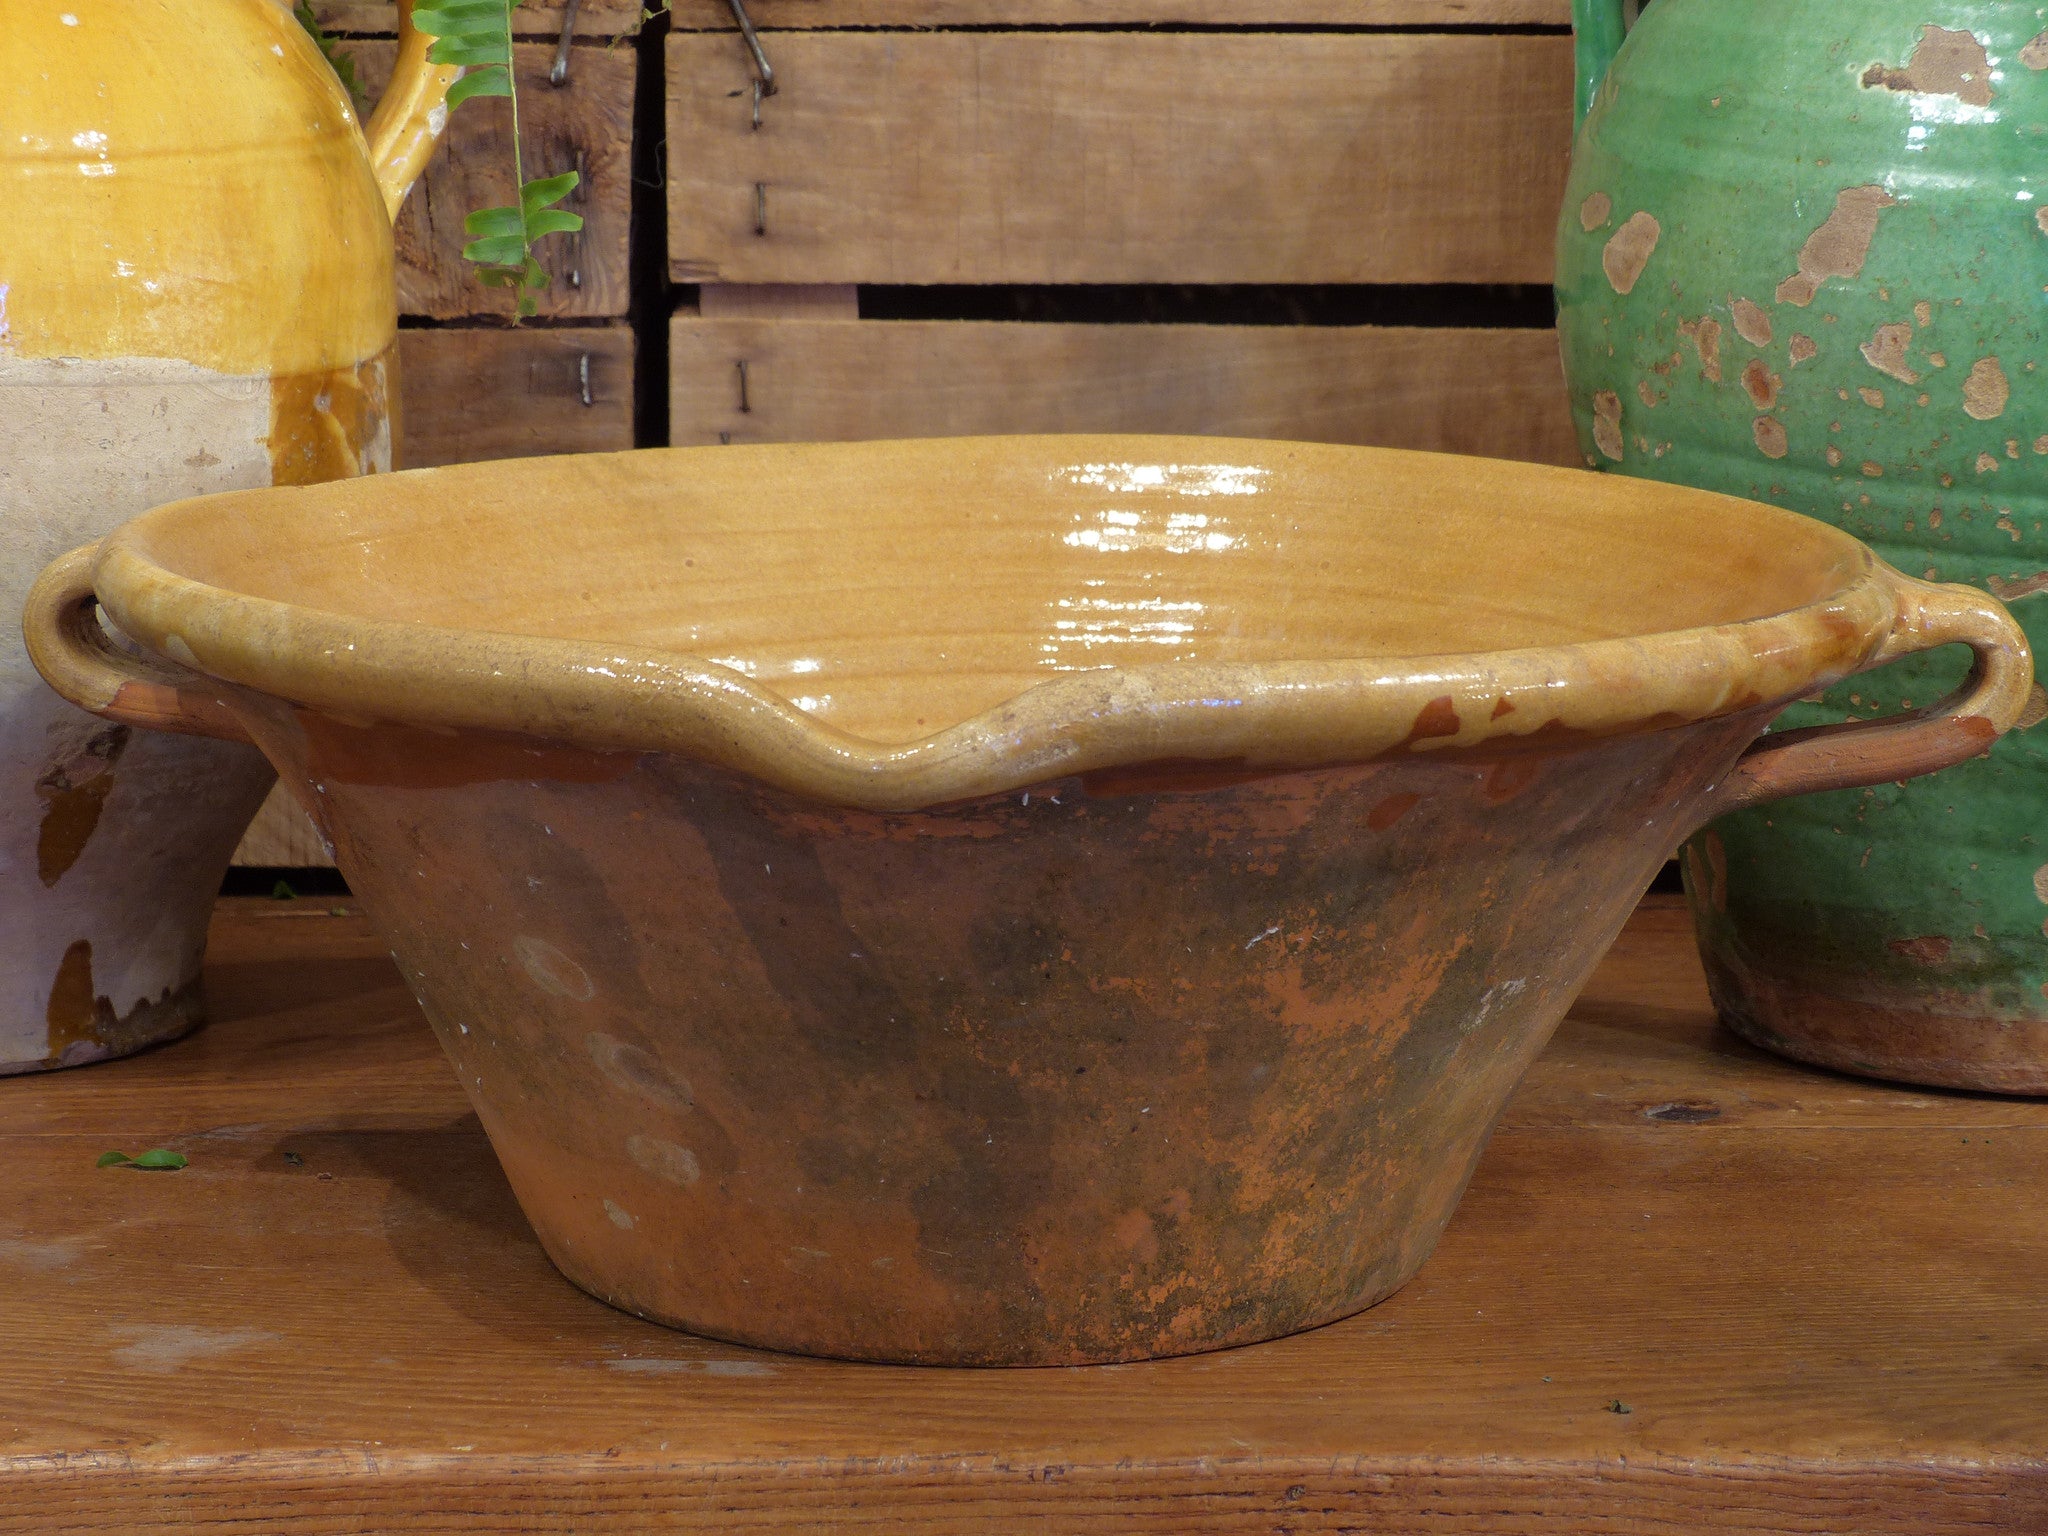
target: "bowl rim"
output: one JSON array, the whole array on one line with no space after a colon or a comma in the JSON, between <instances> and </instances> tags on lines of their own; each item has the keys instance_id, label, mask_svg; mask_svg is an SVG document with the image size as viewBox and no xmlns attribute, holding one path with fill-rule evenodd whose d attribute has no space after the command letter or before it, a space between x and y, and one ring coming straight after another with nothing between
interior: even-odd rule
<instances>
[{"instance_id":1,"label":"bowl rim","mask_svg":"<svg viewBox=\"0 0 2048 1536\"><path fill-rule=\"evenodd\" d=\"M1894 631L1901 578L1850 534L1764 503L1750 503L1840 547L1848 577L1832 594L1801 606L1736 622L1555 646L1432 655L1247 663L1156 662L1058 673L975 715L910 743L877 743L827 723L729 667L688 653L352 616L220 588L167 570L144 551L152 525L196 503L250 492L165 503L103 539L92 572L100 601L121 632L150 649L231 688L261 695L359 724L382 722L446 731L492 731L599 752L669 752L719 765L815 800L874 810L905 810L1024 789L1078 773L1166 764L1257 774L1364 762L1394 754L1569 747L1589 740L1668 729L1750 710L1775 709L1874 663ZM1539 465L1491 466L1561 474Z\"/></svg>"}]
</instances>

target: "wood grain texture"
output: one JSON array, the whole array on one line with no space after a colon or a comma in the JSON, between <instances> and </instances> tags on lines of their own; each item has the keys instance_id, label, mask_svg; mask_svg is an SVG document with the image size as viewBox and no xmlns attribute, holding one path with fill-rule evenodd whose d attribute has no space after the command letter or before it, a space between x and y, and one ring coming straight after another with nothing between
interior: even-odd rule
<instances>
[{"instance_id":1,"label":"wood grain texture","mask_svg":"<svg viewBox=\"0 0 2048 1536\"><path fill-rule=\"evenodd\" d=\"M679 34L668 42L670 253L678 281L753 283L1546 283L1570 136L1572 49L1568 36L1457 34L831 33L778 34L772 56L782 86L752 130L748 64L730 36Z\"/></svg>"},{"instance_id":2,"label":"wood grain texture","mask_svg":"<svg viewBox=\"0 0 2048 1536\"><path fill-rule=\"evenodd\" d=\"M9 1369L0 1375L0 1532L407 1533L871 1530L918 1533L1297 1532L2036 1533L2048 1519L2048 1104L1913 1092L1807 1072L1744 1047L1712 1026L1682 916L1662 902L1638 915L1511 1107L1440 1250L1409 1287L1362 1317L1270 1345L1143 1366L1001 1373L861 1367L767 1355L694 1340L617 1314L561 1282L533 1242L446 1062L362 920L320 903L223 902L207 972L214 1024L137 1060L0 1084L0 1286L7 1302ZM1645 1120L1638 1092L1774 1108L1696 1123ZM175 1175L92 1168L100 1150L182 1149L192 1165Z\"/></svg>"},{"instance_id":3,"label":"wood grain texture","mask_svg":"<svg viewBox=\"0 0 2048 1536\"><path fill-rule=\"evenodd\" d=\"M393 0L315 0L314 11L324 29L334 33L392 35L396 32L396 6ZM580 37L617 38L638 32L642 8L636 0L583 0L576 13L575 32ZM516 0L512 19L516 36L559 37L566 9L561 0Z\"/></svg>"},{"instance_id":4,"label":"wood grain texture","mask_svg":"<svg viewBox=\"0 0 2048 1536\"><path fill-rule=\"evenodd\" d=\"M634 339L626 326L525 327L407 329L400 332L402 434L399 445L400 467L408 468L535 455L619 450L633 447Z\"/></svg>"},{"instance_id":5,"label":"wood grain texture","mask_svg":"<svg viewBox=\"0 0 2048 1536\"><path fill-rule=\"evenodd\" d=\"M559 89L548 82L554 49L529 43L516 47L525 174L531 179L578 169L583 183L560 206L585 218L583 231L544 238L534 249L552 284L537 297L542 319L623 317L629 306L631 128L636 69L633 50L578 44L569 81ZM485 97L454 113L441 145L400 213L396 228L400 314L443 319L513 315L511 290L484 287L462 255L465 217L478 209L514 202L508 104ZM395 54L395 44L371 40L347 45L372 96L383 88Z\"/></svg>"},{"instance_id":6,"label":"wood grain texture","mask_svg":"<svg viewBox=\"0 0 2048 1536\"><path fill-rule=\"evenodd\" d=\"M1039 0L750 0L749 11L760 29L892 26L931 28L977 26L1171 24L1240 26L1307 25L1362 27L1468 27L1572 24L1569 0L1255 0ZM676 30L721 31L734 27L729 7L724 0L676 0L670 9Z\"/></svg>"},{"instance_id":7,"label":"wood grain texture","mask_svg":"<svg viewBox=\"0 0 2048 1536\"><path fill-rule=\"evenodd\" d=\"M1023 432L1098 431L1193 433L1359 443L1576 464L1576 448L1552 331L1531 330L889 321L712 320L681 316L671 331L672 442L685 443L851 439ZM739 411L739 362L747 362L747 412Z\"/></svg>"}]
</instances>

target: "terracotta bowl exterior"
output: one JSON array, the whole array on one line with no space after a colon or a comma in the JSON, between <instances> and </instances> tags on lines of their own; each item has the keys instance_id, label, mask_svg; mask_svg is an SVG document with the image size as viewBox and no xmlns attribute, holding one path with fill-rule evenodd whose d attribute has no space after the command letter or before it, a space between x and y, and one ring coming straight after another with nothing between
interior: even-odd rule
<instances>
[{"instance_id":1,"label":"terracotta bowl exterior","mask_svg":"<svg viewBox=\"0 0 2048 1536\"><path fill-rule=\"evenodd\" d=\"M576 1284L641 1316L730 1340L810 1353L909 1362L1069 1364L1181 1353L1263 1339L1346 1316L1397 1289L1429 1255L1508 1095L1660 863L1712 813L1791 789L1917 772L1979 751L2020 712L2031 676L2023 639L1988 598L1906 580L1836 530L1748 502L1567 472L1355 449L1208 440L1016 439L644 453L427 471L352 485L217 496L154 511L49 576L29 628L39 666L70 697L123 718L253 737L302 797L424 1005L548 1253ZM1979 655L1968 699L1833 739L1752 745L1784 703L1884 657L1958 639ZM98 647L81 618L93 592L124 631L180 670L142 671Z\"/></svg>"}]
</instances>

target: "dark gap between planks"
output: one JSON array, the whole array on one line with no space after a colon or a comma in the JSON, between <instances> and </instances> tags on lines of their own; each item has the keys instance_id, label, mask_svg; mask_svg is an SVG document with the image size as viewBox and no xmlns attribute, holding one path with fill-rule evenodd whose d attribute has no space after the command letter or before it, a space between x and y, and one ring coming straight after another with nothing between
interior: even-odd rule
<instances>
[{"instance_id":1,"label":"dark gap between planks","mask_svg":"<svg viewBox=\"0 0 2048 1536\"><path fill-rule=\"evenodd\" d=\"M1556 321L1551 287L1533 284L1249 285L1088 284L1084 285L861 285L858 289L858 316L864 320L922 320L1249 325L1388 326L1550 329ZM671 291L677 305L696 304L698 287L682 284Z\"/></svg>"}]
</instances>

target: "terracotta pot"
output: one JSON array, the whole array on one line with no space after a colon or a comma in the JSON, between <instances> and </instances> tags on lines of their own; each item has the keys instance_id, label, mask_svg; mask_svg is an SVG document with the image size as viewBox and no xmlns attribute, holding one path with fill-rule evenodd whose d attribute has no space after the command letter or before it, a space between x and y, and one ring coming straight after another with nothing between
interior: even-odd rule
<instances>
[{"instance_id":1,"label":"terracotta pot","mask_svg":"<svg viewBox=\"0 0 2048 1536\"><path fill-rule=\"evenodd\" d=\"M270 0L183 0L177 5L11 7L0 31L0 178L7 214L0 229L0 605L13 614L47 561L152 505L212 490L301 483L388 469L395 305L390 214L425 161L451 71L426 65L425 40L412 33L367 142L342 87L287 7ZM263 757L243 745L131 732L68 707L38 681L11 622L0 633L0 1074L71 1065L124 1053L187 1030L199 1019L198 970L211 904L235 845L274 777Z\"/></svg>"},{"instance_id":2,"label":"terracotta pot","mask_svg":"<svg viewBox=\"0 0 2048 1536\"><path fill-rule=\"evenodd\" d=\"M1584 454L1598 468L1750 496L1823 519L1865 539L1898 568L2006 595L2038 641L2048 580L2048 361L2042 317L2048 246L2041 180L2048 115L2048 31L2037 8L1982 0L1655 0L1622 46L1621 0L1580 0L1582 96L1591 106L1578 140L1558 241L1559 324ZM2048 726L2048 695L2037 694L2027 723L1987 755L1920 783L1876 785L1727 817L1691 841L1684 858L1702 949L1724 1019L1755 1042L1799 1058L1867 1075L1970 1088L2048 1094ZM1961 677L1959 655L1930 652L1793 706L1783 723L1812 726L1923 706Z\"/></svg>"},{"instance_id":3,"label":"terracotta pot","mask_svg":"<svg viewBox=\"0 0 2048 1536\"><path fill-rule=\"evenodd\" d=\"M67 697L123 720L253 737L302 796L426 1008L545 1247L569 1278L622 1308L717 1337L819 1354L923 1362L1078 1363L1217 1348L1329 1322L1391 1293L1429 1254L1510 1091L1661 861L1711 813L1795 790L1904 777L1980 751L2024 706L2031 668L2021 635L1990 598L1902 578L1840 532L1763 506L1558 470L1358 449L1199 439L1015 439L669 451L455 468L162 507L50 570L28 618L36 662ZM1911 722L1751 746L1784 702L1882 659L1957 640L1980 657L1966 696ZM157 662L107 653L86 621L95 595Z\"/></svg>"}]
</instances>

